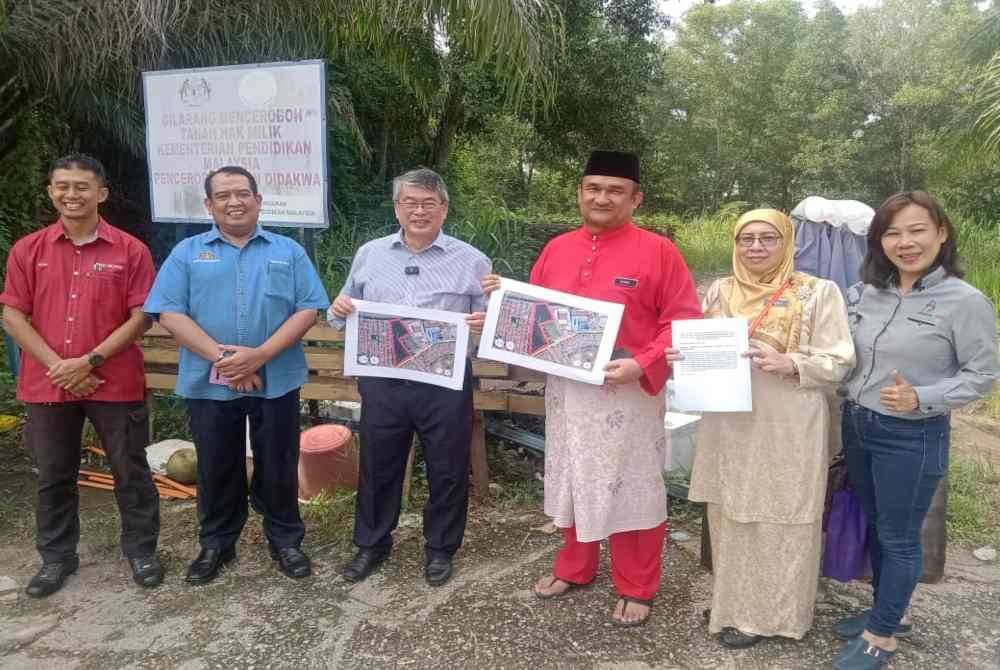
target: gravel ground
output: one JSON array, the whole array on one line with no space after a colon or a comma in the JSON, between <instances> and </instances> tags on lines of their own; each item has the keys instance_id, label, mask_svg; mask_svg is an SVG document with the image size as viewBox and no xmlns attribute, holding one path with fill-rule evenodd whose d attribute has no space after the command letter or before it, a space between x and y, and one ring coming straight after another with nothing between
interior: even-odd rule
<instances>
[{"instance_id":1,"label":"gravel ground","mask_svg":"<svg viewBox=\"0 0 1000 670\"><path fill-rule=\"evenodd\" d=\"M13 669L130 668L524 668L828 668L839 643L828 633L832 621L867 604L865 586L823 582L814 630L802 641L770 640L743 652L726 651L707 633L700 614L709 599L712 578L697 565L697 540L667 546L662 589L649 624L626 631L608 621L613 598L605 566L594 586L553 601L538 601L528 589L535 578L548 570L560 537L540 530L546 519L536 512L475 507L464 547L457 558L455 578L442 588L429 588L423 581L418 514L406 514L392 558L364 584L347 585L336 572L348 551L343 545L313 549L316 576L295 583L275 571L253 527L239 547L239 560L214 584L191 588L181 581L185 563L195 549L192 539L174 539L161 550L170 572L164 586L148 592L130 584L126 562L82 549L83 566L60 593L39 602L20 596L15 602L0 602L0 667ZM902 645L892 668L1000 668L1000 567L978 563L964 549L949 556L948 576L941 584L921 587L915 600L916 634ZM31 546L0 544L0 572L14 578L22 588L36 567ZM164 525L187 523L194 511L188 503L165 510Z\"/></svg>"}]
</instances>

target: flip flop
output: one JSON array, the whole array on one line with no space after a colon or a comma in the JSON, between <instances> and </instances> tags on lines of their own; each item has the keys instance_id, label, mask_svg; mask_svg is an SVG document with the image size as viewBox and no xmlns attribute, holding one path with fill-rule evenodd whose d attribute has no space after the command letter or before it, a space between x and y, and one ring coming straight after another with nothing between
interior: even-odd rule
<instances>
[{"instance_id":1,"label":"flip flop","mask_svg":"<svg viewBox=\"0 0 1000 670\"><path fill-rule=\"evenodd\" d=\"M653 599L647 600L643 600L626 596L619 596L619 600L624 601L624 605L622 609L622 614L624 615L630 603L642 605L650 608L644 618L631 622L622 621L612 616L612 621L618 626L627 628L645 625L650 618L652 613L653 603Z\"/></svg>"},{"instance_id":2,"label":"flip flop","mask_svg":"<svg viewBox=\"0 0 1000 670\"><path fill-rule=\"evenodd\" d=\"M581 584L570 582L554 576L553 575L548 587L553 586L557 581L562 582L568 585L568 588L564 591L555 593L545 594L538 591L534 585L531 590L538 599L546 600L561 597L566 595L574 590L590 586L592 582Z\"/></svg>"}]
</instances>

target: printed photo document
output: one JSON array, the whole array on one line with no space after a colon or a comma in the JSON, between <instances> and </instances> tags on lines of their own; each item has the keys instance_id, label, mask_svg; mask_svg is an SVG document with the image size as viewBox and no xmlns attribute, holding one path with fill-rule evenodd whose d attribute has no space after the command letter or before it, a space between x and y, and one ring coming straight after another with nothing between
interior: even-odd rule
<instances>
[{"instance_id":1,"label":"printed photo document","mask_svg":"<svg viewBox=\"0 0 1000 670\"><path fill-rule=\"evenodd\" d=\"M499 289L491 293L477 357L500 361L538 371L596 385L604 384L604 367L611 359L624 308L621 304L590 299L503 278Z\"/></svg>"},{"instance_id":2,"label":"printed photo document","mask_svg":"<svg viewBox=\"0 0 1000 670\"><path fill-rule=\"evenodd\" d=\"M463 389L467 359L469 329L462 313L417 308L359 300L353 300L355 310L346 319L344 365L344 374L348 376L365 376L401 379L428 383L455 390Z\"/></svg>"}]
</instances>

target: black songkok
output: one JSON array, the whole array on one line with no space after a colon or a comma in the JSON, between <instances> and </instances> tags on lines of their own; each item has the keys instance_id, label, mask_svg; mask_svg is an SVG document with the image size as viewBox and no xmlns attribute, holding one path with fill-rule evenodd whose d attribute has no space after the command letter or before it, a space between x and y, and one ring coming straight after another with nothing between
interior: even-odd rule
<instances>
[{"instance_id":1,"label":"black songkok","mask_svg":"<svg viewBox=\"0 0 1000 670\"><path fill-rule=\"evenodd\" d=\"M596 150L591 153L586 165L584 176L591 175L607 176L630 179L636 183L640 183L640 170L638 157L635 153L612 151Z\"/></svg>"}]
</instances>

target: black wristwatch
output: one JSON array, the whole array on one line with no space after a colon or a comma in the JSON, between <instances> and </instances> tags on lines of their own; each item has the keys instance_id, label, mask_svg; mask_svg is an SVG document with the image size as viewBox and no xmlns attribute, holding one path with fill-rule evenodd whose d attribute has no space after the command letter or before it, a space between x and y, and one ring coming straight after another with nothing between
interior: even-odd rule
<instances>
[{"instance_id":1,"label":"black wristwatch","mask_svg":"<svg viewBox=\"0 0 1000 670\"><path fill-rule=\"evenodd\" d=\"M88 363L92 368L96 368L100 366L105 362L105 357L96 352L91 352L88 357Z\"/></svg>"}]
</instances>

